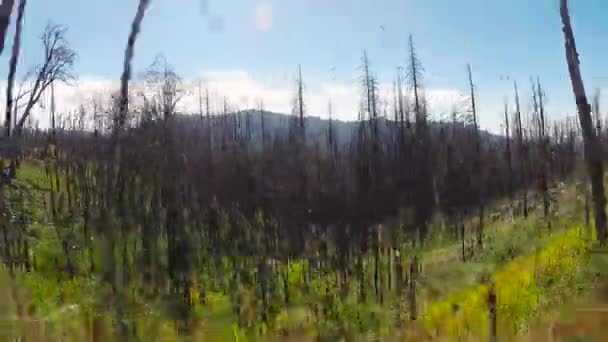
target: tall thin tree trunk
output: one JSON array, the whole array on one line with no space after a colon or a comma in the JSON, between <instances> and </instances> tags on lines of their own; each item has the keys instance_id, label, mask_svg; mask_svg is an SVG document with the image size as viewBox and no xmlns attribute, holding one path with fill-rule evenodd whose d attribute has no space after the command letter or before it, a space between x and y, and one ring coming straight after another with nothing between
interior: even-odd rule
<instances>
[{"instance_id":1,"label":"tall thin tree trunk","mask_svg":"<svg viewBox=\"0 0 608 342\"><path fill-rule=\"evenodd\" d=\"M210 153L212 150L212 146L213 142L211 128L212 121L211 121L210 100L210 98L208 88L206 88L205 91L205 112L207 120L207 130L208 148Z\"/></svg>"},{"instance_id":2,"label":"tall thin tree trunk","mask_svg":"<svg viewBox=\"0 0 608 342\"><path fill-rule=\"evenodd\" d=\"M0 56L3 51L5 44L5 40L7 31L10 24L10 18L14 5L14 0L2 0L2 2L0 5Z\"/></svg>"},{"instance_id":3,"label":"tall thin tree trunk","mask_svg":"<svg viewBox=\"0 0 608 342\"><path fill-rule=\"evenodd\" d=\"M548 230L551 228L551 222L549 218L550 210L550 203L548 187L549 177L548 171L549 169L548 141L547 141L544 105L544 93L541 87L540 81L537 79L537 92L539 107L539 113L540 117L539 124L539 130L541 153L541 182L540 187L543 198L543 210Z\"/></svg>"},{"instance_id":4,"label":"tall thin tree trunk","mask_svg":"<svg viewBox=\"0 0 608 342\"><path fill-rule=\"evenodd\" d=\"M303 117L304 113L303 92L303 83L302 76L301 67L299 64L298 69L298 106L299 124L300 134L302 134L303 136L304 130L304 119Z\"/></svg>"},{"instance_id":5,"label":"tall thin tree trunk","mask_svg":"<svg viewBox=\"0 0 608 342\"><path fill-rule=\"evenodd\" d=\"M202 122L203 120L203 106L201 88L201 83L199 80L198 85L198 91L199 109L199 116Z\"/></svg>"},{"instance_id":6,"label":"tall thin tree trunk","mask_svg":"<svg viewBox=\"0 0 608 342\"><path fill-rule=\"evenodd\" d=\"M505 113L504 111L505 119L506 146L506 155L505 157L507 161L508 171L508 191L511 209L512 211L513 205L513 171L511 155L511 147L510 130L508 112L508 105L505 99Z\"/></svg>"},{"instance_id":7,"label":"tall thin tree trunk","mask_svg":"<svg viewBox=\"0 0 608 342\"><path fill-rule=\"evenodd\" d=\"M266 135L265 131L264 112L264 108L263 103L264 102L260 101L260 106L259 111L260 115L261 133L261 139L262 147L264 147L266 143L266 138L265 140Z\"/></svg>"},{"instance_id":8,"label":"tall thin tree trunk","mask_svg":"<svg viewBox=\"0 0 608 342\"><path fill-rule=\"evenodd\" d=\"M522 186L523 190L522 203L522 212L524 217L527 217L528 212L527 199L527 191L526 187L527 183L525 177L526 177L527 161L527 154L524 147L523 140L523 130L521 116L519 97L518 90L516 81L514 83L515 100L516 110L516 120L519 158L521 163L519 166L520 170L519 174L520 178L520 182L519 186Z\"/></svg>"},{"instance_id":9,"label":"tall thin tree trunk","mask_svg":"<svg viewBox=\"0 0 608 342\"><path fill-rule=\"evenodd\" d=\"M464 223L463 223L461 218L459 216L458 223L459 228L461 237L461 245L462 261L465 262L466 260L466 255L465 236L465 228Z\"/></svg>"},{"instance_id":10,"label":"tall thin tree trunk","mask_svg":"<svg viewBox=\"0 0 608 342\"><path fill-rule=\"evenodd\" d=\"M131 77L131 64L134 54L134 46L138 35L140 31L142 22L147 8L149 6L150 0L140 0L139 3L135 18L134 18L125 51L123 70L121 77L120 100L120 111L116 120L117 128L122 128L126 121L126 117L128 114L128 95L129 81Z\"/></svg>"},{"instance_id":11,"label":"tall thin tree trunk","mask_svg":"<svg viewBox=\"0 0 608 342\"><path fill-rule=\"evenodd\" d=\"M418 126L419 124L421 107L420 109L420 102L418 84L418 67L416 64L416 57L414 49L413 41L413 37L410 33L409 39L410 59L412 83L413 87L414 95L414 111L416 115L416 120Z\"/></svg>"},{"instance_id":12,"label":"tall thin tree trunk","mask_svg":"<svg viewBox=\"0 0 608 342\"><path fill-rule=\"evenodd\" d=\"M6 94L5 122L6 136L9 137L11 132L11 117L13 106L13 93L14 83L21 44L21 37L23 17L27 0L21 0L18 9L18 17L17 19L11 57L9 63L9 71L7 83Z\"/></svg>"},{"instance_id":13,"label":"tall thin tree trunk","mask_svg":"<svg viewBox=\"0 0 608 342\"><path fill-rule=\"evenodd\" d=\"M596 235L601 244L604 245L607 238L606 215L605 209L606 203L603 180L603 167L601 157L601 147L593 130L593 125L590 112L590 106L587 100L579 67L579 60L569 14L567 0L560 0L560 10L563 27L566 57L573 90L578 110L580 124L582 129L587 167L592 189Z\"/></svg>"},{"instance_id":14,"label":"tall thin tree trunk","mask_svg":"<svg viewBox=\"0 0 608 342\"><path fill-rule=\"evenodd\" d=\"M416 284L418 276L419 270L418 258L415 255L410 262L410 270L408 294L410 321L415 321L417 318L417 313L416 288Z\"/></svg>"},{"instance_id":15,"label":"tall thin tree trunk","mask_svg":"<svg viewBox=\"0 0 608 342\"><path fill-rule=\"evenodd\" d=\"M484 213L483 196L483 173L481 165L481 149L478 124L476 108L475 94L471 66L469 63L467 67L470 92L471 109L473 117L475 148L476 156L474 162L474 177L477 177L478 188L477 193L478 211L479 221L477 241L477 245L481 250L483 247L483 217Z\"/></svg>"}]
</instances>

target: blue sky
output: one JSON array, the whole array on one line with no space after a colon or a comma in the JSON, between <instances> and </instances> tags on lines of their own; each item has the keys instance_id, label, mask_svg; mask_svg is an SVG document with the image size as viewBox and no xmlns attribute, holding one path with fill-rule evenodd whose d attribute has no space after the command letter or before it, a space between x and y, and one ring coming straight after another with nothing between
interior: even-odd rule
<instances>
[{"instance_id":1,"label":"blue sky","mask_svg":"<svg viewBox=\"0 0 608 342\"><path fill-rule=\"evenodd\" d=\"M408 34L413 33L420 58L426 70L425 84L429 93L446 94L466 90L466 63L473 64L482 127L498 130L504 94L511 95L512 84L506 78L518 80L525 97L522 102L528 106L530 76L540 76L546 90L551 114L560 116L575 109L565 62L558 0L460 0L152 0L135 53L134 65L136 72L145 69L161 52L184 78L214 77L220 94L244 92L256 97L269 96L270 107L289 106L293 78L298 64L302 65L312 114L322 114L327 98L336 97L338 116L346 119L355 117L356 83L362 50L366 49L380 81L388 87L393 80L395 67L405 62ZM27 6L20 72L38 62L41 50L38 38L48 20L70 27L68 38L79 55L76 68L81 85L91 80L116 80L120 76L125 42L137 5L137 0L54 0L39 2L30 1ZM604 0L569 1L588 94L597 86L608 87L608 61L606 39L608 35L608 3ZM8 64L9 48L0 58L0 66ZM451 101L455 96L438 96L438 102ZM7 67L0 67L0 77L6 79ZM446 104L436 103L437 111L445 110Z\"/></svg>"}]
</instances>

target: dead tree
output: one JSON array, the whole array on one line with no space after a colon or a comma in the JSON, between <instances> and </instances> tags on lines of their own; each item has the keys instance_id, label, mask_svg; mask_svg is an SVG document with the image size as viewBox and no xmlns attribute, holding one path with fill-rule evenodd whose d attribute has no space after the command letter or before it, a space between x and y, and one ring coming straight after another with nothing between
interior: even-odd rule
<instances>
[{"instance_id":1,"label":"dead tree","mask_svg":"<svg viewBox=\"0 0 608 342\"><path fill-rule=\"evenodd\" d=\"M544 99L545 95L538 78L537 77L536 87L536 91L535 91L538 102L538 130L540 149L541 168L540 169L540 190L543 197L543 210L545 219L547 224L547 228L551 228L551 224L549 219L550 203L548 184L549 156L547 135L546 132L546 122L544 104Z\"/></svg>"},{"instance_id":2,"label":"dead tree","mask_svg":"<svg viewBox=\"0 0 608 342\"><path fill-rule=\"evenodd\" d=\"M124 201L124 197L122 191L126 186L125 174L125 169L122 165L120 158L121 152L121 145L118 139L118 133L124 128L129 110L129 83L131 76L131 64L134 54L134 48L136 40L141 28L141 24L144 18L145 12L151 0L140 0L137 11L132 23L128 39L124 57L120 91L118 99L118 107L114 117L112 149L118 166L106 182L108 200L113 197L120 207ZM102 278L105 282L111 284L113 292L117 294L117 280L115 276L115 264L114 251L116 244L116 239L115 232L111 232L106 240L104 248L104 258L106 262L103 267ZM126 340L128 329L127 324L121 321L119 330L122 337ZM123 311L123 305L117 305L117 312L118 319L122 321ZM112 188L117 189L115 196L110 196L110 194L114 195ZM122 229L124 234L125 226L123 225Z\"/></svg>"},{"instance_id":3,"label":"dead tree","mask_svg":"<svg viewBox=\"0 0 608 342\"><path fill-rule=\"evenodd\" d=\"M417 180L416 189L413 191L419 196L415 202L415 223L418 233L420 241L422 242L426 233L427 224L431 216L434 209L433 182L431 151L431 138L428 126L427 117L427 106L422 92L423 68L417 56L415 49L412 35L409 36L409 47L408 66L406 75L411 89L413 93L415 122L415 140L413 146L413 157L418 166L414 172L413 179Z\"/></svg>"},{"instance_id":4,"label":"dead tree","mask_svg":"<svg viewBox=\"0 0 608 342\"><path fill-rule=\"evenodd\" d=\"M400 136L399 116L398 99L398 92L397 85L398 81L393 81L393 119L394 123L392 127L393 151L392 151L394 159L398 160L399 156ZM397 80L400 76L397 73Z\"/></svg>"},{"instance_id":5,"label":"dead tree","mask_svg":"<svg viewBox=\"0 0 608 342\"><path fill-rule=\"evenodd\" d=\"M14 0L3 0L0 6L0 56L3 51L5 44L5 40L7 31L10 24L10 18L14 5Z\"/></svg>"},{"instance_id":6,"label":"dead tree","mask_svg":"<svg viewBox=\"0 0 608 342\"><path fill-rule=\"evenodd\" d=\"M305 141L305 124L304 120L305 110L305 105L303 95L303 88L304 88L301 69L300 64L298 67L298 72L296 82L296 93L295 95L293 112L294 116L294 123L292 127L291 136L290 138L294 139L299 144L303 144Z\"/></svg>"},{"instance_id":7,"label":"dead tree","mask_svg":"<svg viewBox=\"0 0 608 342\"><path fill-rule=\"evenodd\" d=\"M473 123L475 152L474 169L474 177L477 177L477 185L478 183L477 195L479 224L478 231L477 244L479 248L483 248L483 219L484 215L483 194L483 173L481 165L481 148L478 124L476 108L474 85L473 83L471 65L468 63L467 68L470 91L471 111Z\"/></svg>"},{"instance_id":8,"label":"dead tree","mask_svg":"<svg viewBox=\"0 0 608 342\"><path fill-rule=\"evenodd\" d=\"M420 86L419 81L422 68L417 58L413 41L413 37L410 33L409 40L409 75L414 96L414 110L417 129L423 122L421 115L421 104L419 91Z\"/></svg>"},{"instance_id":9,"label":"dead tree","mask_svg":"<svg viewBox=\"0 0 608 342\"><path fill-rule=\"evenodd\" d=\"M407 120L407 127L409 130L410 126L409 117L409 113L405 113L405 107L404 100L405 102L403 91L403 85L402 72L399 67L397 74L397 93L398 99L397 103L398 107L400 128L401 132L400 135L404 135L404 125ZM405 118L407 114L407 119Z\"/></svg>"},{"instance_id":10,"label":"dead tree","mask_svg":"<svg viewBox=\"0 0 608 342\"><path fill-rule=\"evenodd\" d=\"M302 76L301 67L299 64L298 69L298 79L297 83L298 93L297 102L298 108L299 122L300 130L300 134L303 134L304 130L304 111L303 90L303 81Z\"/></svg>"},{"instance_id":11,"label":"dead tree","mask_svg":"<svg viewBox=\"0 0 608 342\"><path fill-rule=\"evenodd\" d=\"M121 77L120 98L120 103L118 115L115 119L115 129L121 129L125 124L128 113L128 97L129 83L131 76L131 64L134 54L134 47L136 40L141 28L141 24L144 18L145 12L151 0L140 0L139 3L135 18L132 23L131 29L125 51L123 70Z\"/></svg>"},{"instance_id":12,"label":"dead tree","mask_svg":"<svg viewBox=\"0 0 608 342\"><path fill-rule=\"evenodd\" d=\"M362 82L362 86L365 93L363 98L368 116L369 127L372 146L372 155L375 159L379 151L378 132L378 83L375 76L372 73L370 69L370 62L364 49L362 60L363 76Z\"/></svg>"},{"instance_id":13,"label":"dead tree","mask_svg":"<svg viewBox=\"0 0 608 342\"><path fill-rule=\"evenodd\" d=\"M508 111L508 105L506 99L505 100L504 110L505 124L506 145L505 156L506 161L507 159L508 173L508 181L507 179L508 187L508 192L510 203L511 209L513 206L513 172L511 152L511 146L510 129Z\"/></svg>"},{"instance_id":14,"label":"dead tree","mask_svg":"<svg viewBox=\"0 0 608 342\"><path fill-rule=\"evenodd\" d=\"M161 55L156 58L145 74L145 85L148 95L155 99L154 103L161 107L157 110L163 115L163 119L167 119L174 114L176 106L181 100L185 94L185 90L183 86L181 77L175 72L164 56ZM201 115L202 117L202 108Z\"/></svg>"},{"instance_id":15,"label":"dead tree","mask_svg":"<svg viewBox=\"0 0 608 342\"><path fill-rule=\"evenodd\" d=\"M72 70L76 57L76 52L70 48L65 37L67 31L67 27L52 24L48 24L41 38L44 48L44 62L40 65L34 68L36 76L31 89L27 97L27 102L19 120L14 128L15 134L20 134L21 131L33 108L38 102L41 96L48 87L56 81L68 83L75 78Z\"/></svg>"},{"instance_id":16,"label":"dead tree","mask_svg":"<svg viewBox=\"0 0 608 342\"><path fill-rule=\"evenodd\" d=\"M201 88L201 82L199 79L198 86L198 91L199 109L199 116L201 120L202 123L203 121L203 106Z\"/></svg>"},{"instance_id":17,"label":"dead tree","mask_svg":"<svg viewBox=\"0 0 608 342\"><path fill-rule=\"evenodd\" d=\"M328 145L332 168L335 167L335 160L337 152L336 132L333 123L332 105L331 100L328 103L328 116L329 114L328 122L327 143Z\"/></svg>"},{"instance_id":18,"label":"dead tree","mask_svg":"<svg viewBox=\"0 0 608 342\"><path fill-rule=\"evenodd\" d=\"M600 137L602 136L601 127L601 123L600 102L600 90L601 89L597 88L594 95L593 102L593 107L592 114L595 120L595 131L597 136Z\"/></svg>"},{"instance_id":19,"label":"dead tree","mask_svg":"<svg viewBox=\"0 0 608 342\"><path fill-rule=\"evenodd\" d=\"M526 180L527 157L523 139L523 129L522 125L520 105L518 89L517 82L514 82L515 102L516 109L515 116L515 120L516 126L518 151L520 163L519 168L520 172L519 173L520 183L519 185L522 189L522 212L524 217L527 217L528 211L527 197Z\"/></svg>"},{"instance_id":20,"label":"dead tree","mask_svg":"<svg viewBox=\"0 0 608 342\"><path fill-rule=\"evenodd\" d=\"M211 128L212 122L211 118L210 101L209 89L206 86L205 93L205 113L207 121L206 127L207 129L207 142L209 153L210 156L211 154L213 141L212 136L212 132Z\"/></svg>"},{"instance_id":21,"label":"dead tree","mask_svg":"<svg viewBox=\"0 0 608 342\"><path fill-rule=\"evenodd\" d=\"M262 100L261 99L259 107L260 121L260 126L261 124L260 131L261 137L262 149L266 144L266 134L264 116L264 105Z\"/></svg>"},{"instance_id":22,"label":"dead tree","mask_svg":"<svg viewBox=\"0 0 608 342\"><path fill-rule=\"evenodd\" d=\"M567 0L560 0L560 12L562 21L565 45L565 51L573 92L575 97L578 111L580 124L583 135L585 155L589 177L591 184L594 209L596 235L601 244L604 245L607 238L606 215L605 209L606 203L603 180L603 168L601 156L601 146L593 129L590 106L587 100L579 66L579 60L573 32L571 25Z\"/></svg>"},{"instance_id":23,"label":"dead tree","mask_svg":"<svg viewBox=\"0 0 608 342\"><path fill-rule=\"evenodd\" d=\"M7 83L6 96L5 121L6 135L9 138L11 131L11 116L13 109L13 90L17 66L21 45L21 38L23 18L25 7L27 0L21 0L18 9L18 15L16 25L11 57L9 63L9 71Z\"/></svg>"}]
</instances>

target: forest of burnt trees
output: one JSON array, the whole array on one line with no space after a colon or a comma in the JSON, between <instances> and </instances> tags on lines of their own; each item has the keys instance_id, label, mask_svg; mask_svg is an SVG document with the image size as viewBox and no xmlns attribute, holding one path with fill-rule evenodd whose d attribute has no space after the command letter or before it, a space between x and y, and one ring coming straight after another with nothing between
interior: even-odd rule
<instances>
[{"instance_id":1,"label":"forest of burnt trees","mask_svg":"<svg viewBox=\"0 0 608 342\"><path fill-rule=\"evenodd\" d=\"M108 106L94 102L72 113L55 113L54 104L49 107L51 128L43 131L25 126L28 114L43 92L52 93L53 84L69 77L74 58L60 26L49 26L43 38L52 71L41 71L25 107L10 102L15 98L9 93L6 114L7 137L12 137L5 152L12 161L7 174L18 173L21 160L40 160L51 180L49 204L55 229L62 242L62 255L56 261L65 278L96 273L111 287L118 304L130 288L145 292L145 296L177 298L179 318L188 318L193 287L204 304L207 292L237 293L240 286L255 290L253 295L263 302L262 319L269 320L275 306L288 305L319 274L337 274L334 287L347 293L351 283L358 283L360 301L372 296L382 302L382 286L406 287L417 263L396 252L407 246L422 246L434 229L463 243L463 262L465 241L475 250L483 250L484 227L500 217L525 216L540 209L549 229L557 204L550 189L571 178L582 158L580 129L574 120L553 121L545 109L545 95L539 78L531 78L529 86L513 83L513 92L504 106L504 135L494 136L480 129L472 67L463 70L463 81L470 89L468 105L431 121L432 106L425 99L424 72L411 35L404 69L398 67L391 99L381 99L372 61L363 52L360 83L361 93L358 121L349 141L339 141L330 115L324 135L312 139L307 133L306 97L302 70L298 68L294 96L294 107L288 130L271 130L266 126L262 98L257 109L230 110L225 98L222 112L211 112L209 92L199 89L200 113L182 114L174 110L182 97L182 81L166 61L152 66L146 74L147 93L129 94L132 55L148 1L141 1L125 53L125 71L121 78L121 89ZM36 269L36 256L28 249L29 233L18 224L3 224L2 259L11 269ZM307 260L301 289L289 289L288 265ZM593 133L602 143L604 134L598 100L593 112ZM129 99L141 96L144 105L136 108ZM234 298L239 319L245 315ZM530 113L521 109L532 103ZM415 320L415 305L409 316ZM366 273L373 273L368 283Z\"/></svg>"}]
</instances>

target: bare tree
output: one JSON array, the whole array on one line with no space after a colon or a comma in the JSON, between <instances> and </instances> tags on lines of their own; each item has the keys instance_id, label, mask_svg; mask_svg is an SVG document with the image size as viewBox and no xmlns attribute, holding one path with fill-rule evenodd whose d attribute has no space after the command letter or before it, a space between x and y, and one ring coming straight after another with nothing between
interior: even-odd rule
<instances>
[{"instance_id":1,"label":"bare tree","mask_svg":"<svg viewBox=\"0 0 608 342\"><path fill-rule=\"evenodd\" d=\"M124 126L128 112L128 93L129 83L131 76L131 64L134 54L134 46L141 27L141 24L144 18L145 12L151 0L140 0L135 18L134 18L125 51L123 70L121 77L120 100L120 105L119 112L115 120L115 129L119 129Z\"/></svg>"},{"instance_id":2,"label":"bare tree","mask_svg":"<svg viewBox=\"0 0 608 342\"><path fill-rule=\"evenodd\" d=\"M212 150L213 141L212 130L212 121L211 119L210 100L209 90L207 86L205 89L205 112L207 121L206 125L207 131L207 142L208 148L211 153Z\"/></svg>"},{"instance_id":3,"label":"bare tree","mask_svg":"<svg viewBox=\"0 0 608 342\"><path fill-rule=\"evenodd\" d=\"M20 133L33 108L38 102L41 96L50 85L57 81L67 83L75 79L73 72L73 68L76 57L76 52L70 48L65 36L67 28L63 26L48 23L41 38L44 48L44 62L34 68L36 77L32 87L28 95L24 110L14 129L16 134Z\"/></svg>"},{"instance_id":4,"label":"bare tree","mask_svg":"<svg viewBox=\"0 0 608 342\"><path fill-rule=\"evenodd\" d=\"M596 134L599 138L600 137L602 136L601 127L601 120L600 103L601 93L599 88L598 87L595 91L593 99L593 108L592 113L594 117L595 121L595 126Z\"/></svg>"},{"instance_id":5,"label":"bare tree","mask_svg":"<svg viewBox=\"0 0 608 342\"><path fill-rule=\"evenodd\" d=\"M305 104L303 95L304 87L302 75L301 67L302 66L298 65L298 71L296 81L296 92L294 100L293 112L294 116L294 123L292 128L292 132L290 132L292 138L295 138L298 143L304 143L305 135L305 125L304 121L305 111Z\"/></svg>"},{"instance_id":6,"label":"bare tree","mask_svg":"<svg viewBox=\"0 0 608 342\"><path fill-rule=\"evenodd\" d=\"M9 71L7 83L6 96L5 121L6 137L10 136L11 128L11 117L13 106L13 90L17 65L21 44L21 37L23 18L25 7L27 0L21 0L18 9L18 16L16 24L15 33L13 44L11 57L9 63Z\"/></svg>"},{"instance_id":7,"label":"bare tree","mask_svg":"<svg viewBox=\"0 0 608 342\"><path fill-rule=\"evenodd\" d=\"M260 131L261 137L262 147L264 148L266 144L266 135L264 113L264 105L262 100L260 100L259 109L260 118L260 122L261 128L260 127L261 133Z\"/></svg>"},{"instance_id":8,"label":"bare tree","mask_svg":"<svg viewBox=\"0 0 608 342\"><path fill-rule=\"evenodd\" d=\"M364 111L367 111L367 119L369 123L369 132L371 137L373 150L374 153L378 152L379 147L378 144L378 127L377 129L378 122L377 117L378 119L378 83L370 68L370 61L365 50L364 49L362 59L362 65L363 73L361 81L364 94L362 99L365 107Z\"/></svg>"},{"instance_id":9,"label":"bare tree","mask_svg":"<svg viewBox=\"0 0 608 342\"><path fill-rule=\"evenodd\" d=\"M410 82L414 97L414 110L416 121L416 126L418 130L426 125L426 118L422 109L422 103L420 93L421 89L421 81L423 69L421 64L417 56L412 35L410 33L409 40L409 50L407 76Z\"/></svg>"},{"instance_id":10,"label":"bare tree","mask_svg":"<svg viewBox=\"0 0 608 342\"><path fill-rule=\"evenodd\" d=\"M14 0L3 0L0 6L0 56L3 51L5 44L5 40L7 31L10 24L10 18L14 5Z\"/></svg>"},{"instance_id":11,"label":"bare tree","mask_svg":"<svg viewBox=\"0 0 608 342\"><path fill-rule=\"evenodd\" d=\"M303 133L304 127L304 110L303 89L303 81L302 76L301 67L302 66L298 65L298 75L297 86L298 92L297 101L299 120L299 122L300 129Z\"/></svg>"},{"instance_id":12,"label":"bare tree","mask_svg":"<svg viewBox=\"0 0 608 342\"><path fill-rule=\"evenodd\" d=\"M198 91L199 109L199 115L201 119L201 123L203 120L203 106L201 88L201 82L199 79L198 84Z\"/></svg>"},{"instance_id":13,"label":"bare tree","mask_svg":"<svg viewBox=\"0 0 608 342\"><path fill-rule=\"evenodd\" d=\"M578 114L584 141L585 157L592 190L592 194L594 205L595 226L597 238L601 244L605 244L608 234L606 224L606 211L605 213L606 200L603 181L603 167L601 157L601 147L598 141L596 134L594 133L590 106L587 100L579 66L579 60L569 14L567 0L560 0L560 10L563 27L566 57L573 90L578 110Z\"/></svg>"},{"instance_id":14,"label":"bare tree","mask_svg":"<svg viewBox=\"0 0 608 342\"><path fill-rule=\"evenodd\" d=\"M549 174L548 176L549 168L549 158L548 143L546 131L546 116L544 103L545 101L545 96L544 91L541 86L540 80L537 77L536 87L536 91L535 91L538 102L538 113L539 115L538 120L539 130L538 134L539 138L541 161L540 174L540 188L543 198L543 209L546 222L548 228L551 228L551 223L549 219L550 203L548 184Z\"/></svg>"},{"instance_id":15,"label":"bare tree","mask_svg":"<svg viewBox=\"0 0 608 342\"><path fill-rule=\"evenodd\" d=\"M508 111L508 105L506 97L505 99L504 108L505 128L506 142L505 159L507 160L508 172L508 192L511 210L513 206L513 172L511 152L511 144L510 129Z\"/></svg>"},{"instance_id":16,"label":"bare tree","mask_svg":"<svg viewBox=\"0 0 608 342\"><path fill-rule=\"evenodd\" d=\"M334 161L335 147L336 143L335 130L333 123L332 112L333 112L332 107L331 98L328 102L328 116L329 114L328 123L328 127L327 140L329 147L330 151L330 155L332 159L332 164Z\"/></svg>"},{"instance_id":17,"label":"bare tree","mask_svg":"<svg viewBox=\"0 0 608 342\"><path fill-rule=\"evenodd\" d=\"M163 55L157 57L153 63L148 69L145 75L145 85L146 91L151 97L155 99L155 103L160 106L159 110L165 119L174 114L176 105L181 101L185 94L185 90L183 86L181 77L175 72ZM201 114L202 117L202 109Z\"/></svg>"},{"instance_id":18,"label":"bare tree","mask_svg":"<svg viewBox=\"0 0 608 342\"><path fill-rule=\"evenodd\" d=\"M517 86L517 82L514 81L515 107L515 119L517 138L517 144L520 163L519 168L520 172L519 173L520 183L525 185L526 183L527 155L525 149L523 135L523 129L522 125L520 105L518 88ZM527 217L528 212L527 197L527 190L525 186L522 189L522 213L524 217Z\"/></svg>"},{"instance_id":19,"label":"bare tree","mask_svg":"<svg viewBox=\"0 0 608 342\"><path fill-rule=\"evenodd\" d=\"M471 111L473 123L475 152L476 156L474 162L474 177L479 177L477 182L479 186L477 190L478 202L478 212L479 222L477 242L479 248L483 248L483 222L484 212L483 189L482 181L483 173L481 163L481 147L477 114L475 93L471 66L469 63L467 66L468 77L470 92Z\"/></svg>"}]
</instances>

